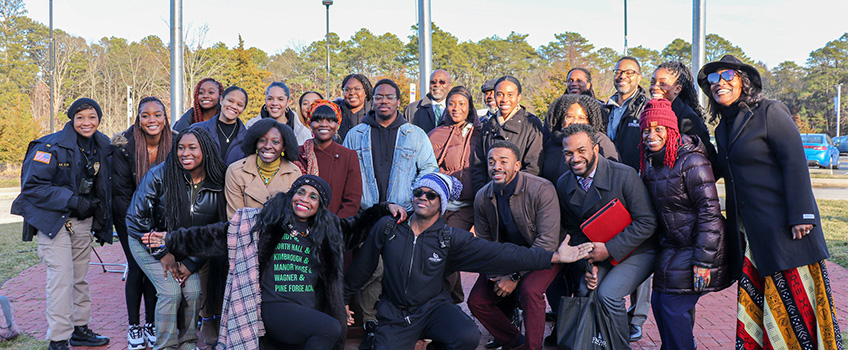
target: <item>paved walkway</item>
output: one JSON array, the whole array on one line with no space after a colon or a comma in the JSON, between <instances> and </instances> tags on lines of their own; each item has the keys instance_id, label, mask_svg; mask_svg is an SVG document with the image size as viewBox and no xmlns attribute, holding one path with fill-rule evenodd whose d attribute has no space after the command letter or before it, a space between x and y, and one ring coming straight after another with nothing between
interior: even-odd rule
<instances>
[{"instance_id":1,"label":"paved walkway","mask_svg":"<svg viewBox=\"0 0 848 350\"><path fill-rule=\"evenodd\" d=\"M111 345L94 349L126 349L126 309L124 301L124 284L121 280L122 273L106 273L98 266L91 266L87 279L91 286L93 306L91 328L100 333L111 338ZM24 332L40 339L44 338L46 330L44 310L45 300L45 267L41 263L26 270L16 277L9 280L0 287L0 295L6 295L13 301L18 324ZM731 287L721 292L709 294L701 299L697 307L696 336L700 350L725 349L733 349L735 339L735 288ZM848 270L832 263L827 264L841 330L848 330ZM652 315L644 325L644 338L638 342L631 344L634 349L660 349L659 336ZM124 256L118 243L113 245L95 248L105 262L124 262ZM463 275L463 283L467 293L478 275L469 273ZM483 345L492 338L481 326L482 335L480 349L483 349ZM359 340L349 340L347 349L356 349ZM96 262L96 257L92 254L92 259Z\"/></svg>"}]
</instances>

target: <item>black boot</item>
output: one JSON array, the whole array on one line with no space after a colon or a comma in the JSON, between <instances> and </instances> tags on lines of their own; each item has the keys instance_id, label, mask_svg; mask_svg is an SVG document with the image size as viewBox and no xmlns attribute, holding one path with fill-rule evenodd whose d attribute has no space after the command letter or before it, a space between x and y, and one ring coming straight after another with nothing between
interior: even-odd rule
<instances>
[{"instance_id":1,"label":"black boot","mask_svg":"<svg viewBox=\"0 0 848 350\"><path fill-rule=\"evenodd\" d=\"M66 341L51 341L47 349L50 350L70 350L68 343L68 341L64 340Z\"/></svg>"},{"instance_id":2,"label":"black boot","mask_svg":"<svg viewBox=\"0 0 848 350\"><path fill-rule=\"evenodd\" d=\"M101 346L105 345L109 343L109 338L100 335L92 331L86 324L82 326L75 326L69 342L71 346L83 346L92 347Z\"/></svg>"},{"instance_id":3,"label":"black boot","mask_svg":"<svg viewBox=\"0 0 848 350\"><path fill-rule=\"evenodd\" d=\"M359 346L358 350L371 350L375 348L375 343L377 322L374 320L369 320L365 322L364 327L366 334L363 339Z\"/></svg>"}]
</instances>

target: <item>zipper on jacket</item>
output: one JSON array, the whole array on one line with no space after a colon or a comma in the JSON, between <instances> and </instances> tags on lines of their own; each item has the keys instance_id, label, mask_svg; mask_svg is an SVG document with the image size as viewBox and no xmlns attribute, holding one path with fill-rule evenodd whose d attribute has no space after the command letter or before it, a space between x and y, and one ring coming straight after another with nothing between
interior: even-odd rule
<instances>
[{"instance_id":1,"label":"zipper on jacket","mask_svg":"<svg viewBox=\"0 0 848 350\"><path fill-rule=\"evenodd\" d=\"M405 283L405 287L404 294L408 294L408 289L409 281L411 277L414 260L415 249L417 241L418 236L414 236L414 240L413 238L412 246L410 262L408 273Z\"/></svg>"}]
</instances>

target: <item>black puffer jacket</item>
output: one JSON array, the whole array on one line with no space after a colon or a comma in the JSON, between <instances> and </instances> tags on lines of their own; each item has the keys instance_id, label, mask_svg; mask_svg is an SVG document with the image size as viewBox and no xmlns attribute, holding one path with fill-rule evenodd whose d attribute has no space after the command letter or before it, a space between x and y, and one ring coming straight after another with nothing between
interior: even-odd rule
<instances>
[{"instance_id":1,"label":"black puffer jacket","mask_svg":"<svg viewBox=\"0 0 848 350\"><path fill-rule=\"evenodd\" d=\"M710 268L711 282L704 291L718 291L733 283L730 272L725 221L720 212L720 207L712 169L706 157L705 147L699 139L681 135L682 142L673 169L662 165L662 154L653 163L650 155L643 174L643 178L660 220L659 226L660 248L656 261L653 284L655 290L667 293L695 293L693 286L693 265Z\"/></svg>"}]
</instances>

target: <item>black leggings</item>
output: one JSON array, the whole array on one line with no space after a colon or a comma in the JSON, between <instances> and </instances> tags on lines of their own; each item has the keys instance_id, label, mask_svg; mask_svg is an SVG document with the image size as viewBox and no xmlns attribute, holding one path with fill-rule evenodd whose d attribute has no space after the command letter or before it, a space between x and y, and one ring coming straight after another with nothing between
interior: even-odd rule
<instances>
[{"instance_id":1,"label":"black leggings","mask_svg":"<svg viewBox=\"0 0 848 350\"><path fill-rule=\"evenodd\" d=\"M128 268L127 277L125 287L125 296L127 308L128 321L129 325L140 325L140 309L142 296L144 297L145 305L145 323L153 324L155 320L155 314L157 298L155 288L152 283L142 271L135 260L129 248L127 228L123 220L117 219L114 223L115 228L126 257Z\"/></svg>"},{"instance_id":2,"label":"black leggings","mask_svg":"<svg viewBox=\"0 0 848 350\"><path fill-rule=\"evenodd\" d=\"M262 302L261 307L261 313L266 332L266 338L270 338L279 343L297 345L304 345L303 350L323 350L332 349L339 340L342 330L340 321L322 312L293 303L279 302L268 303Z\"/></svg>"}]
</instances>

